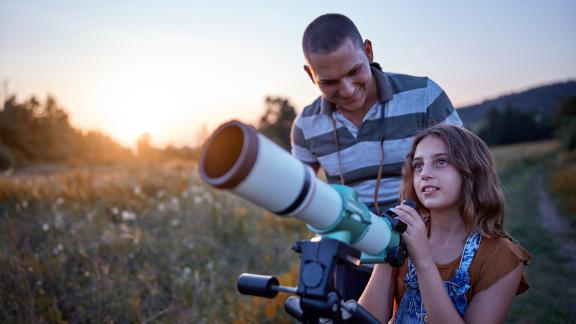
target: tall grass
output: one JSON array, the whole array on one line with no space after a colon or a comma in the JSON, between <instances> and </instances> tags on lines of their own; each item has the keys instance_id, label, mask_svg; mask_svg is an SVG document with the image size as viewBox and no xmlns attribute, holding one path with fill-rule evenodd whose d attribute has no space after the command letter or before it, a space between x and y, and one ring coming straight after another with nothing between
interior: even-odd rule
<instances>
[{"instance_id":1,"label":"tall grass","mask_svg":"<svg viewBox=\"0 0 576 324\"><path fill-rule=\"evenodd\" d=\"M548 154L537 158L514 155L507 157L511 161L515 159L506 172L500 174L507 201L506 225L511 234L532 254L533 260L524 270L531 288L524 294L517 297L509 315L507 322L512 323L574 323L576 316L576 286L574 281L573 256L562 246L565 242L546 230L542 225L541 218L538 208L538 201L537 188L542 184L536 180L540 173L546 172L546 162L555 156ZM509 154L515 154L516 150L511 150Z\"/></svg>"},{"instance_id":2,"label":"tall grass","mask_svg":"<svg viewBox=\"0 0 576 324\"><path fill-rule=\"evenodd\" d=\"M279 316L276 308L265 305L248 297L240 297L235 290L235 280L241 272L265 272L285 275L287 281L294 281L297 255L288 248L295 240L305 238L307 233L303 225L296 221L282 220L224 192L215 191L201 184L190 165L170 166L125 166L64 170L47 174L0 177L0 311L0 322L21 323L44 322L147 322L151 321L174 322L241 322L260 317L273 320Z\"/></svg>"},{"instance_id":3,"label":"tall grass","mask_svg":"<svg viewBox=\"0 0 576 324\"><path fill-rule=\"evenodd\" d=\"M301 222L279 218L225 192L212 190L200 182L191 164L131 165L64 169L0 176L0 323L69 322L184 322L205 323L286 322L291 320L283 311L283 296L272 300L238 295L236 291L235 279L242 271L278 275L282 284L295 285L298 273L298 256L289 249L294 242L311 236ZM508 320L512 323L554 323L573 322L576 314L576 292L570 260L561 247L562 243L540 225L535 190L537 173L543 171L544 160L554 157L554 142L493 148L507 198L507 225L511 232L534 256L533 263L525 269L531 288L516 300Z\"/></svg>"}]
</instances>

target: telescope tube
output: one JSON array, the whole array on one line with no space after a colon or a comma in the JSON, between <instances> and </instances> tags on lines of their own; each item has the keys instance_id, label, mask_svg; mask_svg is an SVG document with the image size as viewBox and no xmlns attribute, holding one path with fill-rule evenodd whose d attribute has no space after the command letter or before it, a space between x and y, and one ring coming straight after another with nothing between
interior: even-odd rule
<instances>
[{"instance_id":1,"label":"telescope tube","mask_svg":"<svg viewBox=\"0 0 576 324\"><path fill-rule=\"evenodd\" d=\"M317 178L312 168L296 159L283 149L261 134L253 127L234 120L223 124L213 133L204 146L200 158L199 173L204 182L217 188L228 190L280 216L292 216L305 222L310 230L323 236L336 238L371 256L385 255L387 248L399 245L399 234L393 231L389 221L370 212L367 207L356 199L356 194L351 187L329 185Z\"/></svg>"}]
</instances>

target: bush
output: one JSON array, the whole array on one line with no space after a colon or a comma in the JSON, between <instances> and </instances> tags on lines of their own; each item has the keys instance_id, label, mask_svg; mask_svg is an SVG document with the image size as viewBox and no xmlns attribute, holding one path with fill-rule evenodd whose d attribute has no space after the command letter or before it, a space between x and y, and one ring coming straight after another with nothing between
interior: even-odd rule
<instances>
[{"instance_id":1,"label":"bush","mask_svg":"<svg viewBox=\"0 0 576 324\"><path fill-rule=\"evenodd\" d=\"M13 167L15 162L14 157L10 150L6 147L4 145L0 144L0 171L3 171L11 169Z\"/></svg>"}]
</instances>

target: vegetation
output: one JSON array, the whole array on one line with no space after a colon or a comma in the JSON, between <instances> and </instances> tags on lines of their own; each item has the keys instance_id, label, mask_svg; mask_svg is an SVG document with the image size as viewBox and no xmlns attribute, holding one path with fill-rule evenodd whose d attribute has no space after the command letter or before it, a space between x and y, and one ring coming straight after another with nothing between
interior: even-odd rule
<instances>
[{"instance_id":1,"label":"vegetation","mask_svg":"<svg viewBox=\"0 0 576 324\"><path fill-rule=\"evenodd\" d=\"M269 304L256 298L242 297L235 291L235 280L241 272L283 274L284 283L293 284L298 269L290 266L298 261L297 255L288 248L296 241L308 235L301 222L280 219L224 192L211 190L200 183L191 165L85 167L74 170L64 170L42 174L17 174L10 177L0 177L0 292L0 322L13 323L50 322L146 322L152 320L166 322L245 322L258 318L280 319L285 317L273 302Z\"/></svg>"},{"instance_id":2,"label":"vegetation","mask_svg":"<svg viewBox=\"0 0 576 324\"><path fill-rule=\"evenodd\" d=\"M290 141L290 131L294 120L296 116L295 108L290 104L288 99L280 97L265 97L265 113L260 117L258 128L261 133L269 138L285 149L289 151L291 146Z\"/></svg>"},{"instance_id":3,"label":"vegetation","mask_svg":"<svg viewBox=\"0 0 576 324\"><path fill-rule=\"evenodd\" d=\"M23 102L18 102L14 95L4 102L4 106L0 113L0 170L7 169L17 164L68 162L79 163L103 163L115 161L126 161L132 157L132 153L127 149L122 147L105 135L98 132L91 131L84 133L75 129L70 125L67 113L58 104L54 97L48 96L44 103L40 103L34 96Z\"/></svg>"},{"instance_id":4,"label":"vegetation","mask_svg":"<svg viewBox=\"0 0 576 324\"><path fill-rule=\"evenodd\" d=\"M521 112L508 104L506 108L502 111L495 109L490 110L488 114L483 127L478 131L478 135L489 145L499 145L517 143L547 139L553 136L552 117L544 117L530 113Z\"/></svg>"},{"instance_id":5,"label":"vegetation","mask_svg":"<svg viewBox=\"0 0 576 324\"><path fill-rule=\"evenodd\" d=\"M576 149L576 96L572 96L563 100L558 106L555 116L557 130L556 135L560 140L565 149L570 150Z\"/></svg>"},{"instance_id":6,"label":"vegetation","mask_svg":"<svg viewBox=\"0 0 576 324\"><path fill-rule=\"evenodd\" d=\"M295 285L298 274L298 256L289 249L293 242L310 236L302 223L279 218L229 194L206 187L197 178L195 162L186 162L198 152L188 148L157 149L151 146L149 136L143 135L138 144L138 159L149 163L130 163L135 156L101 133L75 131L69 124L67 116L53 98L40 105L33 97L20 104L12 97L0 112L0 170L40 162L36 168L17 168L0 177L0 322L20 323L39 322L275 322L288 322L291 318L283 312L284 295L272 300L242 296L235 291L235 280L241 272L276 274L284 285ZM511 232L534 256L533 262L526 270L531 289L515 301L508 323L570 323L576 314L576 290L573 283L573 257L562 248L564 243L541 226L537 203L538 173L545 173L546 185L567 216L576 219L576 154L574 150L559 151L567 147L564 139L517 145L497 146L492 149L507 197L507 225ZM286 147L295 110L285 98L267 98L265 112L258 125L259 129ZM558 109L561 122L572 112L570 101ZM47 167L53 162L67 162L63 167Z\"/></svg>"},{"instance_id":7,"label":"vegetation","mask_svg":"<svg viewBox=\"0 0 576 324\"><path fill-rule=\"evenodd\" d=\"M564 214L567 216L574 226L576 226L576 200L575 196L576 190L576 150L571 151L566 151L558 153L555 157L550 160L548 165L549 183L549 190L557 202Z\"/></svg>"},{"instance_id":8,"label":"vegetation","mask_svg":"<svg viewBox=\"0 0 576 324\"><path fill-rule=\"evenodd\" d=\"M576 292L573 279L574 256L565 247L566 242L557 236L543 228L538 211L538 198L536 189L541 183L537 180L538 174L543 173L542 160L521 161L514 169L509 170L502 178L507 197L507 225L511 233L534 256L531 264L524 269L531 288L524 294L517 297L507 321L513 323L571 323L576 315Z\"/></svg>"}]
</instances>

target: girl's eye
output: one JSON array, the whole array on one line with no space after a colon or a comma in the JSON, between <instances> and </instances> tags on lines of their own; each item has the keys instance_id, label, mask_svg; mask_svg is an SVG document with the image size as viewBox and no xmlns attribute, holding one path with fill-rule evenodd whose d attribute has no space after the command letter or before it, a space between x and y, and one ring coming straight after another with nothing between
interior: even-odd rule
<instances>
[{"instance_id":1,"label":"girl's eye","mask_svg":"<svg viewBox=\"0 0 576 324\"><path fill-rule=\"evenodd\" d=\"M438 167L447 165L448 164L448 160L446 159L437 159L435 163Z\"/></svg>"},{"instance_id":2,"label":"girl's eye","mask_svg":"<svg viewBox=\"0 0 576 324\"><path fill-rule=\"evenodd\" d=\"M414 171L421 171L423 167L423 163L421 162L414 162L412 166Z\"/></svg>"}]
</instances>

